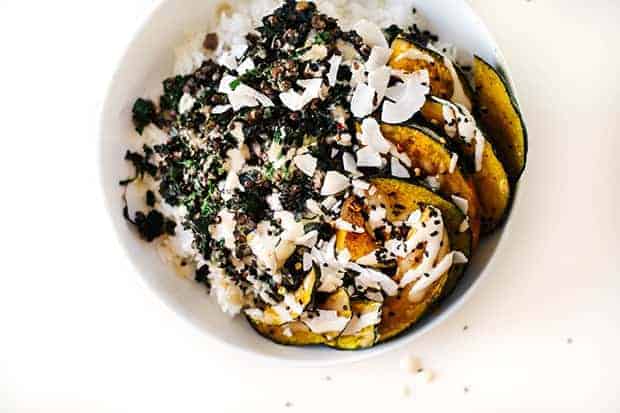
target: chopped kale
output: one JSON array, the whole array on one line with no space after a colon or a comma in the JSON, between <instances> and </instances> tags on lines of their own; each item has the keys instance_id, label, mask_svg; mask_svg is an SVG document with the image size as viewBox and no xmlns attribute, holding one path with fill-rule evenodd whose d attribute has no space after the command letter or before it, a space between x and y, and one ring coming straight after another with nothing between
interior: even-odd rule
<instances>
[{"instance_id":1,"label":"chopped kale","mask_svg":"<svg viewBox=\"0 0 620 413\"><path fill-rule=\"evenodd\" d=\"M241 82L241 80L240 79L236 79L232 81L231 81L229 85L230 89L234 91L235 90L240 86Z\"/></svg>"},{"instance_id":2,"label":"chopped kale","mask_svg":"<svg viewBox=\"0 0 620 413\"><path fill-rule=\"evenodd\" d=\"M155 105L151 100L146 100L139 97L134 104L132 112L132 117L135 128L138 133L141 134L143 133L145 127L152 123L156 121L157 115L157 111Z\"/></svg>"},{"instance_id":3,"label":"chopped kale","mask_svg":"<svg viewBox=\"0 0 620 413\"><path fill-rule=\"evenodd\" d=\"M160 98L160 109L163 111L171 111L176 112L178 108L179 102L184 93L184 88L189 77L183 76L177 76L165 80L163 83L164 90L164 94Z\"/></svg>"},{"instance_id":4,"label":"chopped kale","mask_svg":"<svg viewBox=\"0 0 620 413\"><path fill-rule=\"evenodd\" d=\"M125 160L131 162L134 167L135 171L134 177L123 180L118 183L122 186L125 186L139 178L142 178L146 173L152 177L156 177L158 172L157 166L149 162L150 157L153 153L151 148L145 145L144 148L145 155L135 152L127 151L125 156Z\"/></svg>"},{"instance_id":5,"label":"chopped kale","mask_svg":"<svg viewBox=\"0 0 620 413\"><path fill-rule=\"evenodd\" d=\"M210 291L211 285L209 278L210 271L208 265L204 265L202 266L196 270L195 277L195 281L206 286L208 291Z\"/></svg>"},{"instance_id":6,"label":"chopped kale","mask_svg":"<svg viewBox=\"0 0 620 413\"><path fill-rule=\"evenodd\" d=\"M383 30L387 40L388 44L391 44L399 35L403 33L403 30L398 26L394 24L391 25Z\"/></svg>"},{"instance_id":7,"label":"chopped kale","mask_svg":"<svg viewBox=\"0 0 620 413\"><path fill-rule=\"evenodd\" d=\"M227 209L240 211L249 216L253 221L258 222L262 220L266 217L269 210L269 207L265 199L261 194L254 192L248 192L246 191L242 192L238 191L234 194L233 198L226 203Z\"/></svg>"},{"instance_id":8,"label":"chopped kale","mask_svg":"<svg viewBox=\"0 0 620 413\"><path fill-rule=\"evenodd\" d=\"M146 194L146 204L150 207L154 207L156 202L156 198L154 193L150 190L148 190Z\"/></svg>"},{"instance_id":9,"label":"chopped kale","mask_svg":"<svg viewBox=\"0 0 620 413\"><path fill-rule=\"evenodd\" d=\"M149 243L163 235L175 235L175 231L176 223L166 218L158 211L152 210L146 215L142 212L137 212L133 220L129 216L127 207L124 208L124 217L130 222L135 225L141 237Z\"/></svg>"}]
</instances>

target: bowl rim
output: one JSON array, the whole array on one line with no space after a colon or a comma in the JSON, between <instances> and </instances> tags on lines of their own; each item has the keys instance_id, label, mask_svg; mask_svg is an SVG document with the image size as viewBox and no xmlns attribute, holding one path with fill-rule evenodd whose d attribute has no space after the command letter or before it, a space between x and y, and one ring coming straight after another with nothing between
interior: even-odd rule
<instances>
[{"instance_id":1,"label":"bowl rim","mask_svg":"<svg viewBox=\"0 0 620 413\"><path fill-rule=\"evenodd\" d=\"M490 270L496 262L498 254L503 248L507 234L512 229L511 216L521 202L521 186L527 182L527 174L523 173L519 180L514 186L511 205L500 230L496 232L497 240L495 249L486 261L478 276L461 295L442 308L440 312L431 320L380 345L358 351L339 351L342 356L327 360L318 358L314 360L283 358L273 354L266 354L247 346L229 342L218 336L211 334L178 308L170 297L155 290L144 275L142 270L128 249L124 245L121 247L143 287L156 297L158 302L171 311L193 330L217 346L232 350L239 354L265 364L274 364L301 367L325 367L356 362L380 356L411 343L445 322L449 318L463 307L471 298L483 280L490 276ZM104 90L104 98L97 124L97 134L99 142L96 146L97 179L100 192L103 197L107 216L117 239L121 240L122 236L113 211L115 206L106 188L106 171L104 167L104 159L106 140L104 134L106 118L113 99L113 89L123 69L123 65L138 41L140 36L152 23L154 17L160 14L170 0L157 0L156 4L142 18L128 41L124 43L123 52L115 60L113 72ZM527 124L522 108L518 92L504 54L493 33L471 4L465 0L458 0L477 19L481 29L493 48L497 66L501 69L516 103L520 106L523 122Z\"/></svg>"}]
</instances>

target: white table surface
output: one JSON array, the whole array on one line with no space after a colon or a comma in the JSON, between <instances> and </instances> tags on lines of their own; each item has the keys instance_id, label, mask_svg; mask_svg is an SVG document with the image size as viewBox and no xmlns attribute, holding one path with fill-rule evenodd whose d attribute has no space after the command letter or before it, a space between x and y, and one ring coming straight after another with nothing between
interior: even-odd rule
<instances>
[{"instance_id":1,"label":"white table surface","mask_svg":"<svg viewBox=\"0 0 620 413\"><path fill-rule=\"evenodd\" d=\"M473 0L506 52L519 90L530 133L530 156L520 204L516 204L505 249L498 252L492 273L458 314L405 349L361 363L322 369L294 369L260 364L216 344L178 319L138 278L118 244L103 210L96 165L97 121L107 83L128 39L155 4L153 0L61 1L0 0L0 140L1 257L0 282L0 411L83 412L248 412L387 411L450 412L545 411L620 412L620 284L619 235L620 169L617 155L620 151L620 59L618 55L620 4L617 0ZM398 366L403 354L416 354L437 376L430 385L418 386ZM411 396L403 395L406 385L412 386Z\"/></svg>"}]
</instances>

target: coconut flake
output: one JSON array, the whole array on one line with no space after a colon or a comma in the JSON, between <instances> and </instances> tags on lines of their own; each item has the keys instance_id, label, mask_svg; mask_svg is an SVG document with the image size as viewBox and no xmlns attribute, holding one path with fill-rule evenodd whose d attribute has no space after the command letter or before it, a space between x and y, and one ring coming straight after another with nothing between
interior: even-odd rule
<instances>
[{"instance_id":1,"label":"coconut flake","mask_svg":"<svg viewBox=\"0 0 620 413\"><path fill-rule=\"evenodd\" d=\"M357 32L362 38L367 45L371 47L377 46L385 48L389 48L388 43L382 31L376 24L365 19L362 19L353 26L353 30Z\"/></svg>"},{"instance_id":2,"label":"coconut flake","mask_svg":"<svg viewBox=\"0 0 620 413\"><path fill-rule=\"evenodd\" d=\"M422 369L424 370L418 372L415 377L416 383L423 385L430 383L433 379L433 374L430 370L426 369Z\"/></svg>"},{"instance_id":3,"label":"coconut flake","mask_svg":"<svg viewBox=\"0 0 620 413\"><path fill-rule=\"evenodd\" d=\"M408 168L412 168L412 162L408 155L404 152L400 152L397 147L393 144L391 144L390 154L394 157L396 157L403 164Z\"/></svg>"},{"instance_id":4,"label":"coconut flake","mask_svg":"<svg viewBox=\"0 0 620 413\"><path fill-rule=\"evenodd\" d=\"M353 95L351 102L351 109L352 113L355 117L362 118L368 115L372 112L374 108L373 103L376 90L363 82L358 83Z\"/></svg>"},{"instance_id":5,"label":"coconut flake","mask_svg":"<svg viewBox=\"0 0 620 413\"><path fill-rule=\"evenodd\" d=\"M356 179L352 181L352 184L355 189L358 189L364 191L368 190L370 187L370 183L359 179Z\"/></svg>"},{"instance_id":6,"label":"coconut flake","mask_svg":"<svg viewBox=\"0 0 620 413\"><path fill-rule=\"evenodd\" d=\"M307 272L308 271L312 268L312 257L309 253L305 252L303 256L303 270Z\"/></svg>"},{"instance_id":7,"label":"coconut flake","mask_svg":"<svg viewBox=\"0 0 620 413\"><path fill-rule=\"evenodd\" d=\"M272 211L281 211L284 209L281 203L280 198L280 194L278 193L274 193L266 197L266 200L269 206Z\"/></svg>"},{"instance_id":8,"label":"coconut flake","mask_svg":"<svg viewBox=\"0 0 620 413\"><path fill-rule=\"evenodd\" d=\"M303 94L300 94L292 89L282 93L279 96L283 104L288 107L292 111L298 111L313 100L319 98L322 85L322 78L317 78L313 79L306 79L298 80L297 84L304 88Z\"/></svg>"},{"instance_id":9,"label":"coconut flake","mask_svg":"<svg viewBox=\"0 0 620 413\"><path fill-rule=\"evenodd\" d=\"M366 255L356 260L357 264L369 267L374 267L378 265L377 257L376 252L377 254L377 250L373 250L373 251Z\"/></svg>"},{"instance_id":10,"label":"coconut flake","mask_svg":"<svg viewBox=\"0 0 620 413\"><path fill-rule=\"evenodd\" d=\"M393 101L397 101L401 99L405 95L407 88L406 84L402 82L400 82L386 89L385 97L386 97Z\"/></svg>"},{"instance_id":11,"label":"coconut flake","mask_svg":"<svg viewBox=\"0 0 620 413\"><path fill-rule=\"evenodd\" d=\"M468 214L469 204L468 200L464 198L454 195L451 196L452 200L457 207L466 215Z\"/></svg>"},{"instance_id":12,"label":"coconut flake","mask_svg":"<svg viewBox=\"0 0 620 413\"><path fill-rule=\"evenodd\" d=\"M299 155L294 158L293 161L296 167L309 177L313 176L316 170L317 164L317 159L311 155L307 154Z\"/></svg>"},{"instance_id":13,"label":"coconut flake","mask_svg":"<svg viewBox=\"0 0 620 413\"><path fill-rule=\"evenodd\" d=\"M390 69L384 66L374 70L369 73L368 78L368 83L371 88L375 89L377 95L376 106L377 107L380 105L384 98L387 90L391 75L390 74Z\"/></svg>"},{"instance_id":14,"label":"coconut flake","mask_svg":"<svg viewBox=\"0 0 620 413\"><path fill-rule=\"evenodd\" d=\"M356 162L354 157L353 154L349 153L350 152L345 152L342 156L343 165L343 169L348 172L355 176L359 175L360 173L358 169L357 168Z\"/></svg>"},{"instance_id":15,"label":"coconut flake","mask_svg":"<svg viewBox=\"0 0 620 413\"><path fill-rule=\"evenodd\" d=\"M335 225L336 229L352 233L360 233L360 234L365 232L364 228L358 226L347 221L342 218L339 218L335 221Z\"/></svg>"},{"instance_id":16,"label":"coconut flake","mask_svg":"<svg viewBox=\"0 0 620 413\"><path fill-rule=\"evenodd\" d=\"M392 156L391 161L391 172L393 176L401 178L409 178L410 174L408 170L401 164L399 160Z\"/></svg>"},{"instance_id":17,"label":"coconut flake","mask_svg":"<svg viewBox=\"0 0 620 413\"><path fill-rule=\"evenodd\" d=\"M316 200L309 198L306 202L306 209L311 212L317 215L323 215L323 211L321 210L321 206Z\"/></svg>"},{"instance_id":18,"label":"coconut flake","mask_svg":"<svg viewBox=\"0 0 620 413\"><path fill-rule=\"evenodd\" d=\"M467 231L470 227L469 221L469 217L465 217L465 218L461 223L459 226L459 232L462 233Z\"/></svg>"},{"instance_id":19,"label":"coconut flake","mask_svg":"<svg viewBox=\"0 0 620 413\"><path fill-rule=\"evenodd\" d=\"M333 196L329 196L323 200L321 204L323 207L329 210L331 210L338 202L338 200Z\"/></svg>"},{"instance_id":20,"label":"coconut flake","mask_svg":"<svg viewBox=\"0 0 620 413\"><path fill-rule=\"evenodd\" d=\"M217 105L212 108L210 113L215 115L224 113L231 109L232 109L232 105Z\"/></svg>"},{"instance_id":21,"label":"coconut flake","mask_svg":"<svg viewBox=\"0 0 620 413\"><path fill-rule=\"evenodd\" d=\"M316 244L318 240L318 231L314 230L313 230L300 237L296 239L295 244L300 246L304 246L309 248L313 248Z\"/></svg>"},{"instance_id":22,"label":"coconut flake","mask_svg":"<svg viewBox=\"0 0 620 413\"><path fill-rule=\"evenodd\" d=\"M357 159L357 163L358 167L372 167L381 168L383 160L379 152L376 152L372 146L366 146L356 152Z\"/></svg>"},{"instance_id":23,"label":"coconut flake","mask_svg":"<svg viewBox=\"0 0 620 413\"><path fill-rule=\"evenodd\" d=\"M330 67L329 71L327 75L328 81L330 86L335 86L337 82L337 76L341 62L342 62L342 56L334 54L329 60Z\"/></svg>"},{"instance_id":24,"label":"coconut flake","mask_svg":"<svg viewBox=\"0 0 620 413\"><path fill-rule=\"evenodd\" d=\"M178 109L180 114L184 114L190 111L193 107L196 102L196 99L188 93L184 93L181 98L179 102Z\"/></svg>"},{"instance_id":25,"label":"coconut flake","mask_svg":"<svg viewBox=\"0 0 620 413\"><path fill-rule=\"evenodd\" d=\"M303 54L300 58L301 61L317 61L325 59L327 57L328 51L326 46L321 44L314 44L310 49Z\"/></svg>"},{"instance_id":26,"label":"coconut flake","mask_svg":"<svg viewBox=\"0 0 620 413\"><path fill-rule=\"evenodd\" d=\"M417 210L411 213L406 222L406 226L412 227L416 226L420 221L422 217L422 213L420 209Z\"/></svg>"},{"instance_id":27,"label":"coconut flake","mask_svg":"<svg viewBox=\"0 0 620 413\"><path fill-rule=\"evenodd\" d=\"M459 158L457 153L453 153L450 162L449 169L449 173L452 174L455 172L458 162L458 160Z\"/></svg>"},{"instance_id":28,"label":"coconut flake","mask_svg":"<svg viewBox=\"0 0 620 413\"><path fill-rule=\"evenodd\" d=\"M240 82L233 90L231 84L238 82L238 78L228 75L224 75L219 85L218 92L227 94L229 100L234 110L237 111L244 107L254 107L260 104L266 107L270 107L274 106L273 102L265 95Z\"/></svg>"},{"instance_id":29,"label":"coconut flake","mask_svg":"<svg viewBox=\"0 0 620 413\"><path fill-rule=\"evenodd\" d=\"M396 124L402 123L408 120L422 108L426 100L426 96L430 91L429 87L430 81L428 71L424 70L414 73L406 82L406 89L404 94L399 100L394 103L386 100L383 104L382 120L387 123Z\"/></svg>"},{"instance_id":30,"label":"coconut flake","mask_svg":"<svg viewBox=\"0 0 620 413\"><path fill-rule=\"evenodd\" d=\"M335 171L328 171L326 174L321 191L322 196L334 195L344 191L350 186L350 182L348 178L340 173Z\"/></svg>"},{"instance_id":31,"label":"coconut flake","mask_svg":"<svg viewBox=\"0 0 620 413\"><path fill-rule=\"evenodd\" d=\"M366 71L371 72L375 70L386 66L389 60L391 53L391 49L387 47L374 46L372 49L369 57L366 63Z\"/></svg>"},{"instance_id":32,"label":"coconut flake","mask_svg":"<svg viewBox=\"0 0 620 413\"><path fill-rule=\"evenodd\" d=\"M357 86L358 84L366 81L366 73L364 65L357 61L350 62L351 76L350 85L352 88Z\"/></svg>"},{"instance_id":33,"label":"coconut flake","mask_svg":"<svg viewBox=\"0 0 620 413\"><path fill-rule=\"evenodd\" d=\"M385 208L379 206L371 210L369 214L368 223L373 230L385 226L386 214L387 212Z\"/></svg>"},{"instance_id":34,"label":"coconut flake","mask_svg":"<svg viewBox=\"0 0 620 413\"><path fill-rule=\"evenodd\" d=\"M482 164L484 153L484 149L486 144L485 139L481 131L477 130L476 132L475 141L476 142L475 147L475 167L477 172L482 171Z\"/></svg>"},{"instance_id":35,"label":"coconut flake","mask_svg":"<svg viewBox=\"0 0 620 413\"><path fill-rule=\"evenodd\" d=\"M225 52L218 58L217 63L231 70L235 70L237 67L237 61L233 53L229 52Z\"/></svg>"},{"instance_id":36,"label":"coconut flake","mask_svg":"<svg viewBox=\"0 0 620 413\"><path fill-rule=\"evenodd\" d=\"M379 125L375 118L367 118L363 120L361 130L362 128L362 136L361 138L363 142L372 147L375 151L383 154L387 154L390 150L392 146L390 142L384 138Z\"/></svg>"}]
</instances>

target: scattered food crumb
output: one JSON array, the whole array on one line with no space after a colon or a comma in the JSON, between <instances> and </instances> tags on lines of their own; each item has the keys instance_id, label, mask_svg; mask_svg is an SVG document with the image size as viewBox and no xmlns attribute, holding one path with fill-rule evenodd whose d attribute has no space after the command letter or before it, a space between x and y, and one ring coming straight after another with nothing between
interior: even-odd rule
<instances>
[{"instance_id":1,"label":"scattered food crumb","mask_svg":"<svg viewBox=\"0 0 620 413\"><path fill-rule=\"evenodd\" d=\"M573 343L573 339L569 337L567 340L568 345L569 344L572 344Z\"/></svg>"},{"instance_id":2,"label":"scattered food crumb","mask_svg":"<svg viewBox=\"0 0 620 413\"><path fill-rule=\"evenodd\" d=\"M293 406L293 403L289 401L288 400L285 404L285 407L289 408Z\"/></svg>"},{"instance_id":3,"label":"scattered food crumb","mask_svg":"<svg viewBox=\"0 0 620 413\"><path fill-rule=\"evenodd\" d=\"M403 396L408 398L409 397L411 396L411 390L410 386L406 385L405 385L403 389Z\"/></svg>"},{"instance_id":4,"label":"scattered food crumb","mask_svg":"<svg viewBox=\"0 0 620 413\"><path fill-rule=\"evenodd\" d=\"M426 384L430 383L433 379L433 374L430 370L426 369L420 369L416 375L416 381L420 384Z\"/></svg>"},{"instance_id":5,"label":"scattered food crumb","mask_svg":"<svg viewBox=\"0 0 620 413\"><path fill-rule=\"evenodd\" d=\"M421 368L421 364L420 359L412 355L405 355L401 360L401 368L407 372L412 373L418 372Z\"/></svg>"}]
</instances>

